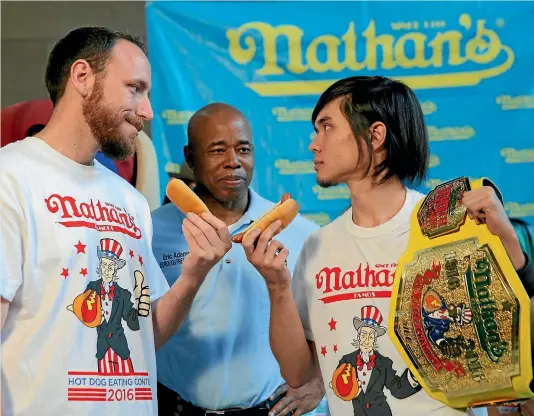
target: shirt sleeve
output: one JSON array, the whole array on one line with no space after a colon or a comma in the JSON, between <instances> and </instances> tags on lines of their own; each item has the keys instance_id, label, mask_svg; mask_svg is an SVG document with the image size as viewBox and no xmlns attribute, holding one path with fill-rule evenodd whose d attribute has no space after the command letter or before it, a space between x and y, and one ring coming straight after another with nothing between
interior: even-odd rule
<instances>
[{"instance_id":1,"label":"shirt sleeve","mask_svg":"<svg viewBox=\"0 0 534 416\"><path fill-rule=\"evenodd\" d=\"M296 263L292 280L292 291L304 331L307 340L314 341L313 335L310 323L308 311L307 294L306 271L306 244L305 244L299 255Z\"/></svg>"},{"instance_id":2,"label":"shirt sleeve","mask_svg":"<svg viewBox=\"0 0 534 416\"><path fill-rule=\"evenodd\" d=\"M148 251L147 253L149 261L147 269L151 301L154 302L164 295L169 289L169 285L163 273L153 252L153 223L149 212L148 214L147 225L148 230L147 237Z\"/></svg>"},{"instance_id":3,"label":"shirt sleeve","mask_svg":"<svg viewBox=\"0 0 534 416\"><path fill-rule=\"evenodd\" d=\"M25 234L25 228L24 211L20 200L21 191L15 180L0 170L0 223L1 227L0 238L0 296L11 303L23 281L23 264L24 260L23 249L23 237Z\"/></svg>"}]
</instances>

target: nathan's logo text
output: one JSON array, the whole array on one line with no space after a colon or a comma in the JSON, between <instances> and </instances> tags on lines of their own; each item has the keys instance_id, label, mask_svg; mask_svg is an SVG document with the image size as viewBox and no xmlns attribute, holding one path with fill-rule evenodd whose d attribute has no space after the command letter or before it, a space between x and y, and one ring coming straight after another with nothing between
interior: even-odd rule
<instances>
[{"instance_id":1,"label":"nathan's logo text","mask_svg":"<svg viewBox=\"0 0 534 416\"><path fill-rule=\"evenodd\" d=\"M135 218L123 208L117 207L109 203L103 203L100 201L79 202L75 198L68 196L62 196L58 194L54 194L45 199L47 209L53 214L59 213L60 218L59 223L66 227L85 227L94 229L100 231L106 231L123 233L137 239L142 237L141 231L135 223Z\"/></svg>"},{"instance_id":2,"label":"nathan's logo text","mask_svg":"<svg viewBox=\"0 0 534 416\"><path fill-rule=\"evenodd\" d=\"M500 358L508 351L508 342L501 339L499 331L499 325L496 316L498 308L490 290L491 280L491 268L490 263L487 258L483 258L474 262L473 268L469 266L465 274L468 291L477 312L477 318L475 322L475 326L480 342L481 347L493 362L499 362Z\"/></svg>"},{"instance_id":3,"label":"nathan's logo text","mask_svg":"<svg viewBox=\"0 0 534 416\"><path fill-rule=\"evenodd\" d=\"M330 303L345 300L365 298L371 298L390 297L394 278L394 265L375 265L374 268L367 265L360 264L357 269L353 270L342 271L340 267L336 266L331 268L327 267L323 267L315 276L317 289L324 294L329 295L319 299L325 303ZM345 290L358 289L357 291L347 292Z\"/></svg>"},{"instance_id":4,"label":"nathan's logo text","mask_svg":"<svg viewBox=\"0 0 534 416\"><path fill-rule=\"evenodd\" d=\"M420 89L442 87L470 86L478 84L481 80L497 76L510 69L515 59L511 48L503 44L496 30L490 28L491 23L483 19L473 21L469 13L459 15L457 27L446 30L424 29L420 31L391 32L379 33L376 20L370 20L366 27L358 35L355 23L350 21L344 34L326 34L315 37L307 44L303 40L312 37L296 25L283 24L276 27L264 22L248 22L237 28L227 30L228 47L231 58L239 64L245 65L256 60L264 63L256 72L258 76L281 76L289 74L299 75L308 72L321 74L331 72L337 80L341 71L388 71L398 69L429 69L428 74L399 77L413 88ZM336 80L332 79L285 81L252 82L246 85L261 96L318 95ZM280 48L280 39L285 40L284 49ZM458 69L464 65L471 67L464 71ZM444 71L435 71L442 68L449 69Z\"/></svg>"}]
</instances>

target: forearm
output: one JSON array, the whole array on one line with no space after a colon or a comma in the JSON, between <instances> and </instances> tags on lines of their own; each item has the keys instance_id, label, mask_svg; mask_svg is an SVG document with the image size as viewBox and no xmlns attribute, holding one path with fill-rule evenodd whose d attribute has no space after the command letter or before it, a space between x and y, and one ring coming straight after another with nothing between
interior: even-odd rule
<instances>
[{"instance_id":1,"label":"forearm","mask_svg":"<svg viewBox=\"0 0 534 416\"><path fill-rule=\"evenodd\" d=\"M515 269L518 273L518 275L529 297L534 297L534 268L532 262L523 251L516 234L514 234L501 240L506 251Z\"/></svg>"},{"instance_id":2,"label":"forearm","mask_svg":"<svg viewBox=\"0 0 534 416\"><path fill-rule=\"evenodd\" d=\"M269 292L271 303L270 328L270 341L272 351L280 366L282 375L290 387L295 388L299 388L311 380L315 374L313 361L310 349L306 340L303 327L289 285L282 287L270 287Z\"/></svg>"},{"instance_id":3,"label":"forearm","mask_svg":"<svg viewBox=\"0 0 534 416\"><path fill-rule=\"evenodd\" d=\"M158 299L156 306L153 310L153 323L155 344L156 350L164 344L180 327L190 310L193 301L200 287L200 283L196 279L181 275L165 295Z\"/></svg>"},{"instance_id":4,"label":"forearm","mask_svg":"<svg viewBox=\"0 0 534 416\"><path fill-rule=\"evenodd\" d=\"M534 297L534 267L533 260L525 256L526 260L524 265L521 269L517 270L518 275L527 293L530 298Z\"/></svg>"},{"instance_id":5,"label":"forearm","mask_svg":"<svg viewBox=\"0 0 534 416\"><path fill-rule=\"evenodd\" d=\"M502 238L501 240L506 251L516 271L521 269L524 267L526 259L521 246L519 240L515 232L509 236Z\"/></svg>"}]
</instances>

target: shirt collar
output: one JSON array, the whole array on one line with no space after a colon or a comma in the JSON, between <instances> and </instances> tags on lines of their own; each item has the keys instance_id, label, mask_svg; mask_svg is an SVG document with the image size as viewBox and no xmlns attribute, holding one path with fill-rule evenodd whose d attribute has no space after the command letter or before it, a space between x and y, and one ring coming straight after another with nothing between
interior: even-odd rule
<instances>
[{"instance_id":1,"label":"shirt collar","mask_svg":"<svg viewBox=\"0 0 534 416\"><path fill-rule=\"evenodd\" d=\"M249 202L247 210L244 214L238 221L235 225L235 231L238 232L242 228L246 227L259 218L273 206L273 203L261 197L253 188L249 187L248 191L249 193Z\"/></svg>"}]
</instances>

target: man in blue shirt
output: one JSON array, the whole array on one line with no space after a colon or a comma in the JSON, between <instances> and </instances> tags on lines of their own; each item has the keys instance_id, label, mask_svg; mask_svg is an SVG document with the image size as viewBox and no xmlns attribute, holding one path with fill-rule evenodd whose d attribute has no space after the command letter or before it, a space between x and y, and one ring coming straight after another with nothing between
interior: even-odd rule
<instances>
[{"instance_id":1,"label":"man in blue shirt","mask_svg":"<svg viewBox=\"0 0 534 416\"><path fill-rule=\"evenodd\" d=\"M215 410L238 415L267 415L272 404L269 399L285 389L279 366L270 348L269 337L270 300L264 279L247 260L243 248L235 243L231 250L211 269L194 300L189 314L180 329L157 353L159 415L203 415ZM254 148L249 123L239 111L225 104L215 103L200 109L191 119L188 126L188 144L184 149L186 161L194 171L196 183L195 191L215 216L227 224L231 235L241 232L274 204L263 198L249 187L254 170ZM181 226L184 216L173 204L167 204L153 212L153 251L170 285L180 275L181 263L189 250ZM319 379L296 391L290 389L278 407L270 411L272 415L283 408L283 414L295 410L300 414L314 409L325 394ZM294 254L288 258L288 266L292 271L303 242L318 226L299 215L277 238Z\"/></svg>"}]
</instances>

